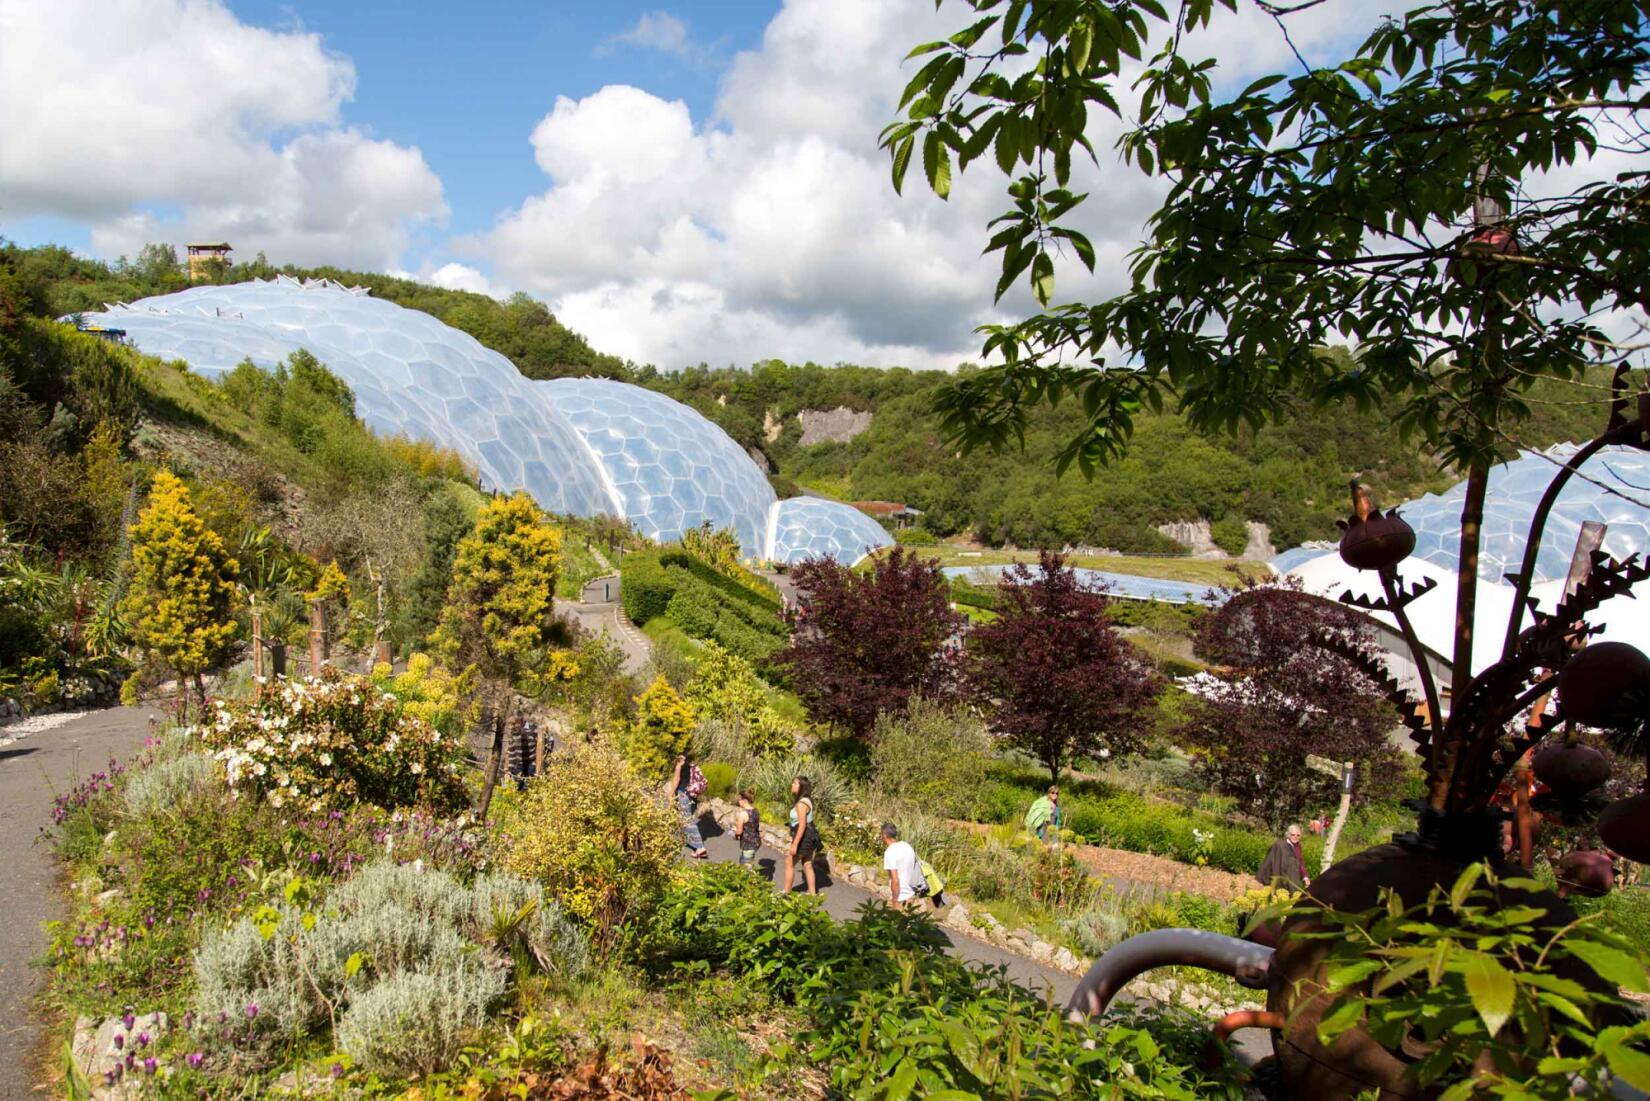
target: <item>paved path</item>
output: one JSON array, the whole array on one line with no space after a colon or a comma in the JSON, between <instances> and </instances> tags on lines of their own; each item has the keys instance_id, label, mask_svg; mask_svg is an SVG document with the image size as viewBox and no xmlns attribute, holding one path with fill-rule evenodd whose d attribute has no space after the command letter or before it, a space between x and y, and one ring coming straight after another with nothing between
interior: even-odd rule
<instances>
[{"instance_id":1,"label":"paved path","mask_svg":"<svg viewBox=\"0 0 1650 1101\"><path fill-rule=\"evenodd\" d=\"M1065 1007L1077 982L1076 977L939 925L939 931L948 953L986 967L1002 966L1011 980L1030 990L1049 996L1056 1005ZM861 905L874 898L886 900L886 893L875 894L853 884L821 875L818 884L826 911L842 921L854 920ZM730 831L721 826L707 809L700 814L700 826L712 861L736 862L739 850ZM1234 1050L1240 1060L1251 1066L1272 1054L1269 1034L1259 1029L1242 1029L1233 1034ZM783 874L784 853L764 843L758 854L758 873L771 881ZM796 883L801 884L800 871Z\"/></svg>"},{"instance_id":2,"label":"paved path","mask_svg":"<svg viewBox=\"0 0 1650 1101\"><path fill-rule=\"evenodd\" d=\"M634 674L646 666L651 656L651 644L645 635L627 620L619 603L585 603L558 599L554 602L556 610L569 616L584 629L594 633L607 633L621 648L625 655L623 673Z\"/></svg>"},{"instance_id":3,"label":"paved path","mask_svg":"<svg viewBox=\"0 0 1650 1101\"><path fill-rule=\"evenodd\" d=\"M0 748L0 899L4 899L4 916L0 923L0 1101L14 1101L47 1095L44 1086L36 1090L42 1024L33 1004L44 975L32 965L47 948L43 922L61 916L61 902L56 889L60 872L51 848L40 838L42 827L49 825L54 797L91 772L106 767L111 757L124 761L140 748L149 728L150 709L115 708L86 714L61 726L21 738Z\"/></svg>"}]
</instances>

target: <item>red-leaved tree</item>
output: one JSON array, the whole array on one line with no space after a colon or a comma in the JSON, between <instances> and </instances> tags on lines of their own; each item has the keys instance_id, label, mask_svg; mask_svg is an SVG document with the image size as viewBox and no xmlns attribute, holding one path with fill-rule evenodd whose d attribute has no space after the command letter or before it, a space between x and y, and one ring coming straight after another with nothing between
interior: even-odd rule
<instances>
[{"instance_id":1,"label":"red-leaved tree","mask_svg":"<svg viewBox=\"0 0 1650 1101\"><path fill-rule=\"evenodd\" d=\"M1175 736L1196 754L1198 770L1215 791L1237 798L1240 807L1276 828L1297 819L1309 808L1328 805L1339 795L1338 779L1307 767L1308 755L1355 764L1354 798L1358 801L1391 794L1402 781L1402 757L1390 738L1398 723L1394 712L1368 676L1317 640L1330 636L1372 649L1371 627L1351 610L1300 589L1298 583L1272 582L1239 589L1200 625L1195 645L1199 656L1217 666L1222 675L1201 685L1187 717Z\"/></svg>"},{"instance_id":2,"label":"red-leaved tree","mask_svg":"<svg viewBox=\"0 0 1650 1101\"><path fill-rule=\"evenodd\" d=\"M791 644L772 659L788 669L792 685L816 721L845 728L857 737L868 737L880 712L903 710L913 696L941 699L955 695L956 685L950 644L964 621L950 606L948 585L938 566L898 547L891 554L877 558L868 573L855 572L830 559L808 559L793 568L792 579L797 591L797 619Z\"/></svg>"},{"instance_id":3,"label":"red-leaved tree","mask_svg":"<svg viewBox=\"0 0 1650 1101\"><path fill-rule=\"evenodd\" d=\"M1154 702L1164 683L1147 657L1120 635L1107 616L1108 597L1082 584L1060 555L1044 551L1035 574L1021 563L1003 574L997 593L997 620L974 628L968 641L967 677L970 696L985 710L993 733L1044 763L1057 783L1062 769L1078 756L1099 756L1103 750L1117 758L1143 749L1142 711Z\"/></svg>"}]
</instances>

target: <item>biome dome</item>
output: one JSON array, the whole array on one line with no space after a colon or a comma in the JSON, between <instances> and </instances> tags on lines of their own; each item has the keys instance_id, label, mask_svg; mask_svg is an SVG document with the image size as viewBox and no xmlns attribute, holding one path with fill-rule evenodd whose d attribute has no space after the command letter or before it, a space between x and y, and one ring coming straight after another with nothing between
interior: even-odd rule
<instances>
[{"instance_id":1,"label":"biome dome","mask_svg":"<svg viewBox=\"0 0 1650 1101\"><path fill-rule=\"evenodd\" d=\"M583 516L607 514L623 517L648 537L665 543L704 523L735 532L746 556L784 562L825 555L850 564L891 541L881 526L850 506L816 497L780 502L757 464L724 431L690 407L642 387L603 379L528 380L506 358L434 317L326 280L301 281L280 275L273 280L201 287L109 307L98 319L148 355L184 361L204 376L219 376L246 359L267 370L302 347L352 387L361 420L380 433L400 433L452 448L472 462L489 488L527 490L548 510Z\"/></svg>"}]
</instances>

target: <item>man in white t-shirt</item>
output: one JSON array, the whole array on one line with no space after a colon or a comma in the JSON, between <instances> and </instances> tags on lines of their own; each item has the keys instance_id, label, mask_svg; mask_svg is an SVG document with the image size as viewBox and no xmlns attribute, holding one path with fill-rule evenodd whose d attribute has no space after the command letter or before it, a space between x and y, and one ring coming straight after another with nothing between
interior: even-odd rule
<instances>
[{"instance_id":1,"label":"man in white t-shirt","mask_svg":"<svg viewBox=\"0 0 1650 1101\"><path fill-rule=\"evenodd\" d=\"M917 898L925 896L928 887L916 853L909 843L899 840L897 828L891 823L885 823L881 828L881 837L885 847L884 866L890 877L890 904L896 908L904 909Z\"/></svg>"}]
</instances>

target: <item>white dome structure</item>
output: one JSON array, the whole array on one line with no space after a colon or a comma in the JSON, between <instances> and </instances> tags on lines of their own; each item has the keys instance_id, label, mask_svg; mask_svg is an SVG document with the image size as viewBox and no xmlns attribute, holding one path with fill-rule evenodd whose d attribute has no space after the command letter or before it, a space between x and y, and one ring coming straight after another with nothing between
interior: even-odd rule
<instances>
[{"instance_id":1,"label":"white dome structure","mask_svg":"<svg viewBox=\"0 0 1650 1101\"><path fill-rule=\"evenodd\" d=\"M1650 452L1612 446L1581 468L1584 475L1617 489L1621 497L1575 476L1560 494L1545 526L1530 594L1542 611L1552 611L1558 604L1583 521L1594 520L1607 524L1602 548L1618 559L1650 553L1650 509L1634 502L1650 498ZM1576 447L1562 444L1542 454L1526 453L1515 461L1493 468L1488 482L1476 604L1473 673L1499 659L1516 590L1503 576L1520 568L1528 526L1543 492ZM1400 576L1410 585L1431 577L1437 586L1408 605L1408 613L1420 641L1446 663L1453 647L1459 526L1464 483L1444 493L1422 497L1397 509L1417 532L1416 552L1399 567ZM1344 591L1373 598L1381 595L1377 575L1345 565L1333 544L1315 544L1287 551L1272 560L1274 572L1298 579L1306 590L1337 600ZM1624 641L1650 652L1650 582L1643 582L1629 594L1608 600L1585 619L1598 630L1594 639ZM1388 612L1370 612L1371 618L1396 632L1396 622Z\"/></svg>"},{"instance_id":2,"label":"white dome structure","mask_svg":"<svg viewBox=\"0 0 1650 1101\"><path fill-rule=\"evenodd\" d=\"M269 370L300 347L311 353L352 388L362 422L381 433L400 433L452 448L474 464L488 487L501 490L525 489L548 510L582 516L617 515L649 537L665 543L702 524L734 531L746 556L789 563L821 555L851 564L892 540L878 524L849 505L817 498L779 502L764 473L727 433L689 407L645 388L603 379L528 380L509 360L434 317L326 280L299 281L281 275L273 280L203 287L109 307L97 321L125 332L130 343L149 355L186 362L203 376L220 376L245 360Z\"/></svg>"}]
</instances>

